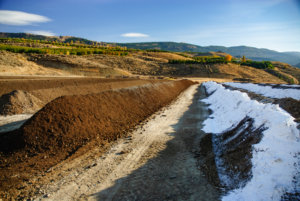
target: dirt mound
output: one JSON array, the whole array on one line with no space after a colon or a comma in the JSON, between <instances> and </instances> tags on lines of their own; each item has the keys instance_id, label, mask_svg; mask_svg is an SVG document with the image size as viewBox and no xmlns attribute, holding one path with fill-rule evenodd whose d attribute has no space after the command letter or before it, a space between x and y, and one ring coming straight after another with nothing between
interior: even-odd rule
<instances>
[{"instance_id":1,"label":"dirt mound","mask_svg":"<svg viewBox=\"0 0 300 201\"><path fill-rule=\"evenodd\" d=\"M186 80L170 82L171 81L124 89L104 92L99 94L66 96L58 98L49 103L38 112L17 131L0 135L0 196L5 195L16 196L21 184L33 175L45 171L52 166L67 158L77 156L95 147L105 147L108 143L113 141L120 137L125 136L127 131L133 128L138 124L160 108L168 104L184 90L194 83ZM13 178L12 175L19 175Z\"/></svg>"},{"instance_id":2,"label":"dirt mound","mask_svg":"<svg viewBox=\"0 0 300 201\"><path fill-rule=\"evenodd\" d=\"M14 90L18 90L25 91L29 93L33 96L38 98L41 102L41 107L35 107L31 110L38 109L32 112L34 113L49 102L61 96L72 95L79 95L94 94L109 90L115 89L126 88L134 86L141 86L146 84L162 82L167 80L151 80L133 79L129 78L125 79L112 79L90 78L92 77L84 78L55 78L47 77L49 78L41 77L12 77L8 79L4 76L2 80L0 76L0 95L8 94ZM13 111L11 109L10 114L18 114ZM3 102L6 104L7 100ZM21 98L20 101L24 101Z\"/></svg>"},{"instance_id":3,"label":"dirt mound","mask_svg":"<svg viewBox=\"0 0 300 201\"><path fill-rule=\"evenodd\" d=\"M27 113L33 113L39 109L40 109L43 104L42 104L41 100L40 100L31 94L25 91L19 90L15 90L11 92L6 94L5 94L0 97L0 115L9 115Z\"/></svg>"},{"instance_id":4,"label":"dirt mound","mask_svg":"<svg viewBox=\"0 0 300 201\"><path fill-rule=\"evenodd\" d=\"M152 86L145 86L140 88L136 87L132 89L123 89L116 91L110 91L94 95L78 96L69 96L61 97L49 103L22 127L23 138L26 145L32 149L40 151L57 151L57 149L63 149L71 153L95 137L99 137L101 142L105 143L115 140L122 135L122 130L133 128L139 122L172 100L184 89L192 83L188 81L181 81L179 82L170 82Z\"/></svg>"}]
</instances>

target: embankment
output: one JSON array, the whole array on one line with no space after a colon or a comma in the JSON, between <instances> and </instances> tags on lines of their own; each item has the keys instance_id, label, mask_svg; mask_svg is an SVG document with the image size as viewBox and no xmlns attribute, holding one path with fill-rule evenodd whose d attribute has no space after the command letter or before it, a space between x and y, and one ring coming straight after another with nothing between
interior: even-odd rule
<instances>
[{"instance_id":1,"label":"embankment","mask_svg":"<svg viewBox=\"0 0 300 201\"><path fill-rule=\"evenodd\" d=\"M125 136L127 132L162 107L167 105L194 82L186 80L179 81L169 81L117 90L107 91L97 94L65 96L57 98L49 103L38 112L22 126L19 130L1 135L0 140L0 197L6 196L17 197L19 193L18 189L23 189L22 182L27 181L35 174L45 171L60 161L80 155L95 147L100 147L99 151L108 144L120 137ZM13 178L12 175L18 175Z\"/></svg>"},{"instance_id":2,"label":"embankment","mask_svg":"<svg viewBox=\"0 0 300 201\"><path fill-rule=\"evenodd\" d=\"M164 80L155 80L129 79L112 79L90 78L47 78L17 77L13 77L9 79L0 77L0 115L9 115L29 113L32 114L36 112L52 100L61 96L72 95L79 95L96 94L101 92L115 89L126 88L134 86L140 86L160 82Z\"/></svg>"}]
</instances>

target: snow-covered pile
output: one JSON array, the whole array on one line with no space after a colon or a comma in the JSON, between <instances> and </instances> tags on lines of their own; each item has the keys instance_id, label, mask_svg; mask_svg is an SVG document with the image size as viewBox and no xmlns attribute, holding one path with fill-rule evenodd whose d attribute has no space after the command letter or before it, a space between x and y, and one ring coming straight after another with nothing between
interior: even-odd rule
<instances>
[{"instance_id":1,"label":"snow-covered pile","mask_svg":"<svg viewBox=\"0 0 300 201\"><path fill-rule=\"evenodd\" d=\"M226 200L280 200L282 195L288 192L292 193L296 190L299 191L300 186L294 186L300 183L295 181L294 177L299 179L300 167L299 161L300 159L300 140L299 131L293 117L282 109L277 105L269 104L263 104L249 98L246 93L238 91L233 91L226 89L221 85L214 82L207 82L202 84L206 87L207 92L213 94L201 101L210 104L209 108L213 111L212 115L204 123L203 131L207 133L212 133L216 135L220 135L225 131L235 126L247 116L254 119L254 126L258 128L263 125L266 129L263 132L263 136L261 140L258 144L253 145L252 171L253 177L248 181L244 187L234 190L230 192L221 199ZM219 173L220 179L225 178Z\"/></svg>"},{"instance_id":2,"label":"snow-covered pile","mask_svg":"<svg viewBox=\"0 0 300 201\"><path fill-rule=\"evenodd\" d=\"M29 119L32 115L33 114L20 114L16 115L12 115L4 116L0 115L0 133L11 131L20 128L25 122L25 121Z\"/></svg>"},{"instance_id":3,"label":"snow-covered pile","mask_svg":"<svg viewBox=\"0 0 300 201\"><path fill-rule=\"evenodd\" d=\"M267 97L274 98L279 98L277 99L286 98L292 98L298 100L300 100L300 89L295 87L296 88L284 89L276 88L272 88L272 86L263 86L255 84L249 83L236 83L228 82L223 84L233 87L247 90L255 93L260 94Z\"/></svg>"}]
</instances>

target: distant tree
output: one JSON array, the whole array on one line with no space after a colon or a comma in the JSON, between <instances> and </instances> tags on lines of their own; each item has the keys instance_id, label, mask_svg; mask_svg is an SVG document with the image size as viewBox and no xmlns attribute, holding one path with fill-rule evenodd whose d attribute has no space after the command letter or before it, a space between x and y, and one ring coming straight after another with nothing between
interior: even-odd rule
<instances>
[{"instance_id":1,"label":"distant tree","mask_svg":"<svg viewBox=\"0 0 300 201\"><path fill-rule=\"evenodd\" d=\"M228 54L228 55L225 56L225 61L230 62L232 60L232 56Z\"/></svg>"},{"instance_id":2,"label":"distant tree","mask_svg":"<svg viewBox=\"0 0 300 201\"><path fill-rule=\"evenodd\" d=\"M243 63L246 62L246 58L243 54L242 61Z\"/></svg>"}]
</instances>

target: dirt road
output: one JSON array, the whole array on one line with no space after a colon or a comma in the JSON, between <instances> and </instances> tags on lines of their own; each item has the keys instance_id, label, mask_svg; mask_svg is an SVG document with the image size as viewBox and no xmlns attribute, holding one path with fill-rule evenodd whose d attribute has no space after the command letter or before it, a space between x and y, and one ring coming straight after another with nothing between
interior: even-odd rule
<instances>
[{"instance_id":1,"label":"dirt road","mask_svg":"<svg viewBox=\"0 0 300 201\"><path fill-rule=\"evenodd\" d=\"M129 138L120 140L106 153L100 157L90 157L80 158L68 164L72 172L50 185L44 186L40 191L43 195L36 199L57 200L170 200L218 200L219 195L216 189L207 182L203 174L197 167L197 163L194 157L199 147L199 141L202 137L201 122L208 117L208 112L206 108L202 103L198 101L204 94L199 85L194 85L184 92L180 96L174 103L155 114L139 128L136 129Z\"/></svg>"}]
</instances>

